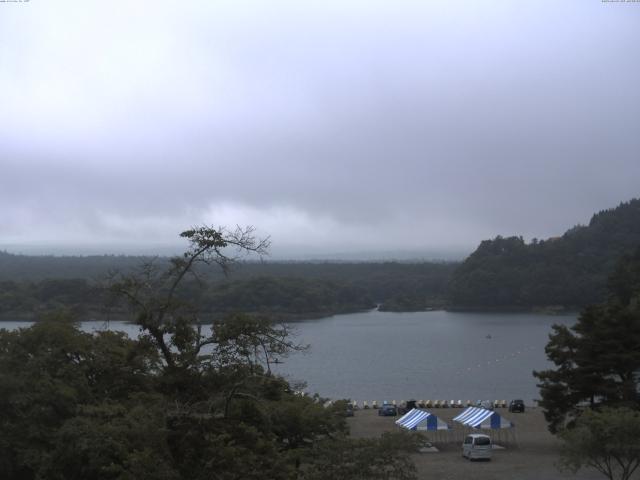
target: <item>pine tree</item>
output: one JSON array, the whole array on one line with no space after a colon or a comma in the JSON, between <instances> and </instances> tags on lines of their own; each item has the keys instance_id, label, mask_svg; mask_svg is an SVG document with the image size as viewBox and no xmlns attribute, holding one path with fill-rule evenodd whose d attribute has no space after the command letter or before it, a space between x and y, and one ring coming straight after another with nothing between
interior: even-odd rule
<instances>
[{"instance_id":1,"label":"pine tree","mask_svg":"<svg viewBox=\"0 0 640 480\"><path fill-rule=\"evenodd\" d=\"M640 248L633 255L623 257L609 280L609 298L605 303L588 307L582 311L576 325L569 327L556 325L546 348L547 356L558 368L534 373L540 381L541 401L550 430L555 433L577 418L586 405L596 409L602 406L625 406L637 409L640 405L638 392L640 365Z\"/></svg>"}]
</instances>

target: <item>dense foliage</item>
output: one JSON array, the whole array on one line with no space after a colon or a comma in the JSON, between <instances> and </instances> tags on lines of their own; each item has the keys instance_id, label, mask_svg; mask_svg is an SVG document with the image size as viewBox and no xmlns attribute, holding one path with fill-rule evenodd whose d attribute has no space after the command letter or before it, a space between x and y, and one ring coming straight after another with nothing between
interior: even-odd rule
<instances>
[{"instance_id":1,"label":"dense foliage","mask_svg":"<svg viewBox=\"0 0 640 480\"><path fill-rule=\"evenodd\" d=\"M229 312L238 311L257 312L281 318L290 316L328 315L374 308L375 304L371 296L364 288L327 280L291 278L285 277L257 277L250 279L231 282L221 282L216 284L204 294L202 310L212 312Z\"/></svg>"},{"instance_id":2,"label":"dense foliage","mask_svg":"<svg viewBox=\"0 0 640 480\"><path fill-rule=\"evenodd\" d=\"M293 264L246 263L235 266L231 278L225 278L212 269L200 266L198 279L189 278L180 284L179 295L191 303L197 303L203 316L208 319L237 311L265 314L280 319L286 319L343 313L369 309L380 303L388 304L388 309L415 310L441 305L454 264L436 263L411 264L391 263L369 264L322 264L300 263ZM75 313L79 318L100 317L121 318L126 313L108 301L102 282L86 278L55 278L36 281L0 280L0 318L13 319L21 318L32 319L48 311L65 308ZM168 268L167 259L145 259L142 263L152 264L159 269ZM134 268L125 268L122 272L135 272ZM204 289L201 280L208 281Z\"/></svg>"},{"instance_id":3,"label":"dense foliage","mask_svg":"<svg viewBox=\"0 0 640 480\"><path fill-rule=\"evenodd\" d=\"M624 408L604 408L599 411L591 410L585 411L577 420L573 428L564 430L560 434L563 441L561 466L574 473L584 467L590 467L595 469L611 480L629 480L640 465L640 411Z\"/></svg>"},{"instance_id":4,"label":"dense foliage","mask_svg":"<svg viewBox=\"0 0 640 480\"><path fill-rule=\"evenodd\" d=\"M566 232L562 237L525 243L522 237L497 238L483 241L474 253L465 260L454 273L451 283L450 292L452 305L461 308L522 308L560 306L572 308L600 302L606 298L606 282L618 259L623 255L632 252L640 243L640 199L634 199L613 209L599 212L593 216L588 226L578 226Z\"/></svg>"},{"instance_id":5,"label":"dense foliage","mask_svg":"<svg viewBox=\"0 0 640 480\"><path fill-rule=\"evenodd\" d=\"M413 478L413 469L404 452L415 447L415 439L387 441L369 441L364 445L345 437L344 406L339 403L327 408L317 399L296 395L285 381L269 374L260 366L230 355L230 342L241 338L238 331L210 351L207 359L176 371L167 368L160 353L149 339L132 340L113 332L83 333L73 324L59 318L54 321L43 321L27 329L11 332L0 330L0 467L3 477L15 480L168 479L319 479L317 468L330 463L334 471L351 471L349 452L358 452L358 465L370 463L361 476L339 476L335 478ZM373 470L381 468L379 459L387 459L390 454L398 458L384 466L393 476L378 477ZM333 461L340 448L346 457L342 465ZM255 331L254 326L245 326L245 333Z\"/></svg>"},{"instance_id":6,"label":"dense foliage","mask_svg":"<svg viewBox=\"0 0 640 480\"><path fill-rule=\"evenodd\" d=\"M108 314L108 298L104 289L98 284L90 282L84 279L50 279L35 283L27 282L0 281L0 318L13 319L34 319L40 317L48 312L66 309L79 318L89 318Z\"/></svg>"},{"instance_id":7,"label":"dense foliage","mask_svg":"<svg viewBox=\"0 0 640 480\"><path fill-rule=\"evenodd\" d=\"M222 316L227 313L240 311L270 315L279 319L343 313L374 308L375 304L368 292L361 288L326 280L265 277L258 277L246 280L219 281L203 289L199 282L192 280L185 282L179 289L180 297L192 303L197 303L204 318L210 319ZM126 312L111 302L103 284L90 282L82 279L56 279L32 283L0 282L0 318L15 319L33 319L44 313L64 308L72 312L79 318L103 317L125 318Z\"/></svg>"},{"instance_id":8,"label":"dense foliage","mask_svg":"<svg viewBox=\"0 0 640 480\"><path fill-rule=\"evenodd\" d=\"M179 294L180 287L197 263L229 266L228 247L259 252L265 245L252 237L250 230L226 231L203 227L183 232L192 247L184 254L159 268L151 262L130 273L113 277L110 290L125 299L141 333L136 340L114 332L83 333L63 315L41 321L32 327L11 332L0 330L0 467L3 477L17 480L198 479L316 479L329 464L334 478L409 480L415 478L415 469L406 456L419 445L420 437L406 435L367 441L355 441L346 437L344 402L326 408L320 399L297 395L285 380L270 373L270 363L301 347L290 341L287 328L262 318L239 315L215 322L210 330L200 328L198 309Z\"/></svg>"},{"instance_id":9,"label":"dense foliage","mask_svg":"<svg viewBox=\"0 0 640 480\"><path fill-rule=\"evenodd\" d=\"M586 407L597 408L605 406L640 408L640 314L640 248L632 255L623 257L609 282L610 296L606 302L584 308L576 324L570 328L556 324L546 347L548 357L557 368L533 373L540 381L541 403L552 433L560 430L577 418Z\"/></svg>"}]
</instances>

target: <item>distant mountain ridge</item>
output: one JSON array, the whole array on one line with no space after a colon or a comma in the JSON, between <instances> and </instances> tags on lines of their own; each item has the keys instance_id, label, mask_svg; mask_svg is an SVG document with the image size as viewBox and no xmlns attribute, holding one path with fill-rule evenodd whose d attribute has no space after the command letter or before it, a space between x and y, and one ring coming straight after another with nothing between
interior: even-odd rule
<instances>
[{"instance_id":1,"label":"distant mountain ridge","mask_svg":"<svg viewBox=\"0 0 640 480\"><path fill-rule=\"evenodd\" d=\"M578 308L605 300L607 279L621 255L632 253L640 244L640 199L633 199L614 208L600 211L594 215L587 226L577 226L570 229L562 236L543 240L534 240L527 244L522 237L497 237L492 240L485 240L454 272L449 287L450 303L453 308L479 308L484 309L552 307Z\"/></svg>"}]
</instances>

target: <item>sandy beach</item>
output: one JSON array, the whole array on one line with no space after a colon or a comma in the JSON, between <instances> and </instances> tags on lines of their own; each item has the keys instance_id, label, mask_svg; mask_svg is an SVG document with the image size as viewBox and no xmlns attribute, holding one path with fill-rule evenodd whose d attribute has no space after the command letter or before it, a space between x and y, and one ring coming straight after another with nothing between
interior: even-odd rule
<instances>
[{"instance_id":1,"label":"sandy beach","mask_svg":"<svg viewBox=\"0 0 640 480\"><path fill-rule=\"evenodd\" d=\"M439 451L431 453L420 453L413 456L418 472L418 478L425 479L458 480L456 479L495 480L517 479L530 480L583 479L588 480L605 478L599 472L582 470L575 475L560 472L556 466L559 459L558 451L559 441L548 432L541 409L529 409L524 413L510 413L505 409L498 409L499 413L516 424L516 442L502 432L499 437L488 431L480 431L495 437L494 442L506 448L494 450L492 461L477 461L471 462L461 456L461 442L462 430L456 430L449 441L443 439L437 440L434 435L426 434ZM367 438L376 437L387 431L398 431L394 421L398 418L378 416L377 410L370 409L362 410L357 410L354 417L348 419L352 437ZM452 425L451 419L460 413L461 409L430 409L430 411Z\"/></svg>"}]
</instances>

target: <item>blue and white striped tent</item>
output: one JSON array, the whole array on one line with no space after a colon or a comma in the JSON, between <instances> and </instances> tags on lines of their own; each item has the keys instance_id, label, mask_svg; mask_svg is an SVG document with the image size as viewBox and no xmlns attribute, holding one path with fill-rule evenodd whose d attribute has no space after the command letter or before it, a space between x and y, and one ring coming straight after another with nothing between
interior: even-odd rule
<instances>
[{"instance_id":1,"label":"blue and white striped tent","mask_svg":"<svg viewBox=\"0 0 640 480\"><path fill-rule=\"evenodd\" d=\"M469 407L452 420L473 428L488 429L499 429L510 428L514 427L513 423L500 416L497 412L483 408L475 407Z\"/></svg>"},{"instance_id":2,"label":"blue and white striped tent","mask_svg":"<svg viewBox=\"0 0 640 480\"><path fill-rule=\"evenodd\" d=\"M414 408L394 422L401 427L410 430L417 430L421 431L426 430L430 431L447 430L451 428L448 424L429 412L424 410Z\"/></svg>"}]
</instances>

